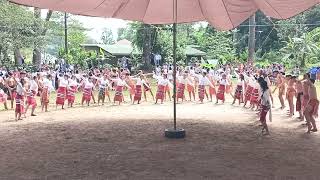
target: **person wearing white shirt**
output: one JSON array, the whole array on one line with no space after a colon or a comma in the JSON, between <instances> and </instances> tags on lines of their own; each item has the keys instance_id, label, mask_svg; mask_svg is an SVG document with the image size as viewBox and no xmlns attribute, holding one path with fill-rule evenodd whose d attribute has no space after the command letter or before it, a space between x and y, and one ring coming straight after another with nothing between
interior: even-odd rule
<instances>
[{"instance_id":1,"label":"person wearing white shirt","mask_svg":"<svg viewBox=\"0 0 320 180\"><path fill-rule=\"evenodd\" d=\"M68 105L69 107L73 107L73 106L75 99L75 94L78 88L79 84L78 84L75 76L73 75L72 74L71 78L68 79L68 84L67 95Z\"/></svg>"},{"instance_id":2,"label":"person wearing white shirt","mask_svg":"<svg viewBox=\"0 0 320 180\"><path fill-rule=\"evenodd\" d=\"M90 104L91 99L92 95L92 91L94 87L93 80L91 77L89 77L87 82L86 83L85 81L83 94L81 104L82 106L85 101L88 107Z\"/></svg>"},{"instance_id":3,"label":"person wearing white shirt","mask_svg":"<svg viewBox=\"0 0 320 180\"><path fill-rule=\"evenodd\" d=\"M15 83L16 85L17 83L16 90L17 94L16 97L16 101L15 118L16 122L17 120L21 120L21 115L25 113L24 104L24 96L26 93L26 91L24 87L25 82L26 81L22 78L19 83L15 78L13 78Z\"/></svg>"},{"instance_id":4,"label":"person wearing white shirt","mask_svg":"<svg viewBox=\"0 0 320 180\"><path fill-rule=\"evenodd\" d=\"M177 101L178 103L180 98L182 101L183 102L185 98L185 95L184 94L186 86L188 86L188 85L190 82L189 78L188 80L188 75L187 73L183 73L183 75L181 76L177 76L178 83L177 94Z\"/></svg>"},{"instance_id":5,"label":"person wearing white shirt","mask_svg":"<svg viewBox=\"0 0 320 180\"><path fill-rule=\"evenodd\" d=\"M67 90L68 84L68 77L69 76L65 75L62 77L63 76L58 76L58 84L59 84L58 86L56 102L56 108L59 105L63 106L62 107L62 109L64 109L64 105L66 97Z\"/></svg>"},{"instance_id":6,"label":"person wearing white shirt","mask_svg":"<svg viewBox=\"0 0 320 180\"><path fill-rule=\"evenodd\" d=\"M196 78L197 76L199 82L198 87L198 95L201 103L203 103L204 97L205 94L208 99L208 93L207 95L206 89L205 87L207 86L214 87L214 86L210 81L207 76L207 73L205 72L203 72L202 75L196 75Z\"/></svg>"},{"instance_id":7,"label":"person wearing white shirt","mask_svg":"<svg viewBox=\"0 0 320 180\"><path fill-rule=\"evenodd\" d=\"M48 106L50 94L50 92L54 91L53 83L52 81L52 77L49 73L46 78L43 79L43 89L41 94L41 98L42 112L44 108L46 113L47 111L48 113Z\"/></svg>"},{"instance_id":8,"label":"person wearing white shirt","mask_svg":"<svg viewBox=\"0 0 320 180\"><path fill-rule=\"evenodd\" d=\"M109 102L111 102L109 93L108 89L111 88L112 88L110 83L109 80L108 80L106 75L104 75L98 82L99 84L99 88L98 103L99 106L100 100L102 101L102 105L104 105L105 100L105 96L108 96Z\"/></svg>"},{"instance_id":9,"label":"person wearing white shirt","mask_svg":"<svg viewBox=\"0 0 320 180\"><path fill-rule=\"evenodd\" d=\"M267 82L263 80L263 81L260 82L260 87L262 92L261 97L261 108L260 117L260 121L262 124L262 133L264 133L264 135L269 135L269 131L267 123L266 118L267 113L269 112L269 120L272 121L271 106L270 95L270 91L268 87ZM265 134L264 132L265 129Z\"/></svg>"},{"instance_id":10,"label":"person wearing white shirt","mask_svg":"<svg viewBox=\"0 0 320 180\"><path fill-rule=\"evenodd\" d=\"M247 82L247 86L245 90L244 104L243 107L246 107L248 101L250 101L253 91L254 87L254 82L255 80L253 76L251 75L248 76L244 74L245 81Z\"/></svg>"},{"instance_id":11,"label":"person wearing white shirt","mask_svg":"<svg viewBox=\"0 0 320 180\"><path fill-rule=\"evenodd\" d=\"M217 105L219 100L221 100L224 104L225 100L225 94L226 88L229 84L228 80L227 79L227 75L223 73L220 80L219 81L219 86L216 98L216 103Z\"/></svg>"},{"instance_id":12,"label":"person wearing white shirt","mask_svg":"<svg viewBox=\"0 0 320 180\"><path fill-rule=\"evenodd\" d=\"M169 87L172 87L172 85L168 79L167 76L167 74L163 74L162 76L158 76L154 74L153 76L157 81L158 86L156 96L156 101L155 103L156 105L159 99L161 100L161 104L163 104L163 101L165 97L166 91L168 92L170 100L171 102L170 92Z\"/></svg>"},{"instance_id":13,"label":"person wearing white shirt","mask_svg":"<svg viewBox=\"0 0 320 180\"><path fill-rule=\"evenodd\" d=\"M124 101L123 90L124 87L128 87L126 88L131 89L131 87L125 82L124 77L125 76L121 76L116 79L112 79L112 81L116 83L116 86L114 100L114 105L117 101L119 105Z\"/></svg>"},{"instance_id":14,"label":"person wearing white shirt","mask_svg":"<svg viewBox=\"0 0 320 180\"><path fill-rule=\"evenodd\" d=\"M132 80L136 81L135 88L135 92L134 97L132 103L134 104L136 100L139 105L141 100L142 94L142 87L147 87L145 88L150 89L149 83L148 85L144 79L144 75L142 74L140 74L138 78L132 78Z\"/></svg>"},{"instance_id":15,"label":"person wearing white shirt","mask_svg":"<svg viewBox=\"0 0 320 180\"><path fill-rule=\"evenodd\" d=\"M30 106L31 106L32 110L31 108L31 116L37 116L34 113L35 109L37 105L35 97L36 93L37 95L38 89L38 83L36 82L37 78L36 74L34 77L33 75L33 79L30 82L29 88L27 92L27 105L25 113L26 113Z\"/></svg>"}]
</instances>

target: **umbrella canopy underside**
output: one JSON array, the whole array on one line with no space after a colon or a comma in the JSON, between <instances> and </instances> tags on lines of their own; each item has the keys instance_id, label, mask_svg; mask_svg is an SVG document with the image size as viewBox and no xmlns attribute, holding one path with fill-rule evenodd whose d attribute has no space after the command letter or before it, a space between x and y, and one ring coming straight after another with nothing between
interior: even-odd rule
<instances>
[{"instance_id":1,"label":"umbrella canopy underside","mask_svg":"<svg viewBox=\"0 0 320 180\"><path fill-rule=\"evenodd\" d=\"M320 2L320 0L177 0L177 19L174 18L174 0L8 0L11 2L18 4L46 9L66 12L79 15L112 18L117 18L127 20L141 21L150 24L162 24L183 23L201 21L206 21L216 28L222 30L229 30L235 28L258 10L260 10L267 16L278 19L286 19L304 11Z\"/></svg>"}]
</instances>

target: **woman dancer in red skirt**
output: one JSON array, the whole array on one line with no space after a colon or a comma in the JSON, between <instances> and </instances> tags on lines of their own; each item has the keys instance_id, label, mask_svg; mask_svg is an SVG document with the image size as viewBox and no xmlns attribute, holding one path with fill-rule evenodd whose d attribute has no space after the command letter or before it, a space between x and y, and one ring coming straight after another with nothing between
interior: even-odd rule
<instances>
[{"instance_id":1,"label":"woman dancer in red skirt","mask_svg":"<svg viewBox=\"0 0 320 180\"><path fill-rule=\"evenodd\" d=\"M75 101L75 95L77 91L78 87L78 84L75 76L73 75L74 76L70 76L72 77L68 80L69 84L67 91L67 95L68 105L69 107L73 107L73 105Z\"/></svg>"},{"instance_id":2,"label":"woman dancer in red skirt","mask_svg":"<svg viewBox=\"0 0 320 180\"><path fill-rule=\"evenodd\" d=\"M116 86L115 90L114 103L114 105L117 101L120 106L121 102L123 102L124 98L123 93L123 88L126 87L130 90L132 88L125 82L124 77L125 76L120 76L120 78L114 79L112 79L113 83L114 81Z\"/></svg>"},{"instance_id":3,"label":"woman dancer in red skirt","mask_svg":"<svg viewBox=\"0 0 320 180\"><path fill-rule=\"evenodd\" d=\"M159 99L161 102L162 105L165 97L166 86L167 87L172 87L172 85L169 81L167 77L167 74L163 74L162 76L158 76L154 74L153 76L156 80L157 78L158 87L156 95L156 100L155 104L157 104Z\"/></svg>"},{"instance_id":4,"label":"woman dancer in red skirt","mask_svg":"<svg viewBox=\"0 0 320 180\"><path fill-rule=\"evenodd\" d=\"M62 109L64 109L64 105L66 97L66 95L68 84L68 75L64 75L64 77L61 77L61 76L58 78L59 84L57 92L56 103L56 109L58 105L61 105L62 107Z\"/></svg>"},{"instance_id":5,"label":"woman dancer in red skirt","mask_svg":"<svg viewBox=\"0 0 320 180\"><path fill-rule=\"evenodd\" d=\"M85 83L82 99L81 103L82 107L85 101L88 107L90 104L91 99L92 95L92 93L94 86L93 81L91 77L89 77L87 82L85 82Z\"/></svg>"},{"instance_id":6,"label":"woman dancer in red skirt","mask_svg":"<svg viewBox=\"0 0 320 180\"><path fill-rule=\"evenodd\" d=\"M218 104L218 101L221 100L224 104L225 100L225 94L226 86L229 85L226 74L222 74L222 77L220 81L219 82L219 86L218 91L216 97L216 104Z\"/></svg>"},{"instance_id":7,"label":"woman dancer in red skirt","mask_svg":"<svg viewBox=\"0 0 320 180\"><path fill-rule=\"evenodd\" d=\"M133 101L133 105L134 104L136 100L139 105L141 100L142 94L142 87L147 88L145 89L149 90L151 89L149 85L149 84L146 83L144 79L145 79L144 75L143 74L139 75L139 78L137 78L133 79L137 81L135 87L135 92ZM152 95L153 97L153 94Z\"/></svg>"}]
</instances>

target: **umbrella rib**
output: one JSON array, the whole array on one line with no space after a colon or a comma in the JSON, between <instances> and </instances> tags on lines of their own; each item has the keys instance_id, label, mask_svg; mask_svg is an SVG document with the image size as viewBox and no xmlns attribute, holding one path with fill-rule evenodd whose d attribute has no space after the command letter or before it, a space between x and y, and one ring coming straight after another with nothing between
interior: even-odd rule
<instances>
[{"instance_id":1,"label":"umbrella rib","mask_svg":"<svg viewBox=\"0 0 320 180\"><path fill-rule=\"evenodd\" d=\"M230 15L225 4L224 0L221 0L225 9L228 16L229 20L233 27L235 27L230 17Z\"/></svg>"},{"instance_id":2,"label":"umbrella rib","mask_svg":"<svg viewBox=\"0 0 320 180\"><path fill-rule=\"evenodd\" d=\"M145 12L143 16L142 21L144 22L145 17L148 9L149 8L150 0L149 0L147 5L146 8Z\"/></svg>"},{"instance_id":3,"label":"umbrella rib","mask_svg":"<svg viewBox=\"0 0 320 180\"><path fill-rule=\"evenodd\" d=\"M276 12L281 19L283 19L280 13L272 6L271 5L268 1L269 0L265 0L266 3Z\"/></svg>"},{"instance_id":4,"label":"umbrella rib","mask_svg":"<svg viewBox=\"0 0 320 180\"><path fill-rule=\"evenodd\" d=\"M112 16L113 18L118 15L123 8L128 4L130 0L126 0L126 2L122 2L121 4L113 14Z\"/></svg>"}]
</instances>

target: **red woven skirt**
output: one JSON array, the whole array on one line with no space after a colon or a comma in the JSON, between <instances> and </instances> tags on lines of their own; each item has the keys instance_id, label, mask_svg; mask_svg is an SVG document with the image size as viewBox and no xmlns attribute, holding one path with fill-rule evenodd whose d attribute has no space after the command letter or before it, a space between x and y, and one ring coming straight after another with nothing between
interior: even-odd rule
<instances>
[{"instance_id":1,"label":"red woven skirt","mask_svg":"<svg viewBox=\"0 0 320 180\"><path fill-rule=\"evenodd\" d=\"M122 102L123 100L123 86L116 86L115 94L114 99L114 101Z\"/></svg>"},{"instance_id":2,"label":"red woven skirt","mask_svg":"<svg viewBox=\"0 0 320 180\"><path fill-rule=\"evenodd\" d=\"M59 87L57 93L56 104L59 105L64 105L65 100L66 96L66 87Z\"/></svg>"},{"instance_id":3,"label":"red woven skirt","mask_svg":"<svg viewBox=\"0 0 320 180\"><path fill-rule=\"evenodd\" d=\"M160 85L158 85L158 87L156 95L156 99L160 99L163 100L164 98L165 90L166 86Z\"/></svg>"},{"instance_id":4,"label":"red woven skirt","mask_svg":"<svg viewBox=\"0 0 320 180\"><path fill-rule=\"evenodd\" d=\"M205 91L205 86L203 85L199 85L198 88L198 95L200 100L202 101L204 99Z\"/></svg>"},{"instance_id":5,"label":"red woven skirt","mask_svg":"<svg viewBox=\"0 0 320 180\"><path fill-rule=\"evenodd\" d=\"M77 86L71 86L70 89L67 90L67 97L68 103L74 103L75 99L75 94L77 90Z\"/></svg>"},{"instance_id":6,"label":"red woven skirt","mask_svg":"<svg viewBox=\"0 0 320 180\"><path fill-rule=\"evenodd\" d=\"M28 92L27 95L27 99L26 103L33 108L35 108L37 105L35 97L36 96L36 92L32 90L33 91Z\"/></svg>"},{"instance_id":7,"label":"red woven skirt","mask_svg":"<svg viewBox=\"0 0 320 180\"><path fill-rule=\"evenodd\" d=\"M83 98L82 96L83 100L84 100L88 102L90 102L91 98L92 88L85 88L83 92Z\"/></svg>"},{"instance_id":8,"label":"red woven skirt","mask_svg":"<svg viewBox=\"0 0 320 180\"><path fill-rule=\"evenodd\" d=\"M140 85L136 85L135 89L134 100L135 101L140 101L141 100L142 90L142 86Z\"/></svg>"},{"instance_id":9,"label":"red woven skirt","mask_svg":"<svg viewBox=\"0 0 320 180\"><path fill-rule=\"evenodd\" d=\"M188 84L187 87L187 91L190 92L194 92L194 87L193 86Z\"/></svg>"},{"instance_id":10,"label":"red woven skirt","mask_svg":"<svg viewBox=\"0 0 320 180\"><path fill-rule=\"evenodd\" d=\"M255 88L254 90L253 88L252 94L250 99L250 103L253 104L257 104L258 103L259 91L259 90Z\"/></svg>"},{"instance_id":11,"label":"red woven skirt","mask_svg":"<svg viewBox=\"0 0 320 180\"><path fill-rule=\"evenodd\" d=\"M241 85L237 85L237 87L235 93L235 98L237 99L241 99L243 95L243 87Z\"/></svg>"},{"instance_id":12,"label":"red woven skirt","mask_svg":"<svg viewBox=\"0 0 320 180\"><path fill-rule=\"evenodd\" d=\"M252 93L253 89L254 88L249 85L248 84L246 90L245 94L245 98L246 100L250 100L251 98Z\"/></svg>"},{"instance_id":13,"label":"red woven skirt","mask_svg":"<svg viewBox=\"0 0 320 180\"><path fill-rule=\"evenodd\" d=\"M6 102L7 100L7 93L6 95L3 91L1 92L0 93L0 103Z\"/></svg>"},{"instance_id":14,"label":"red woven skirt","mask_svg":"<svg viewBox=\"0 0 320 180\"><path fill-rule=\"evenodd\" d=\"M44 87L41 94L41 102L44 104L48 104L49 102L49 92L48 87Z\"/></svg>"},{"instance_id":15,"label":"red woven skirt","mask_svg":"<svg viewBox=\"0 0 320 180\"><path fill-rule=\"evenodd\" d=\"M177 90L177 98L182 98L180 99L184 98L185 84L180 83Z\"/></svg>"},{"instance_id":16,"label":"red woven skirt","mask_svg":"<svg viewBox=\"0 0 320 180\"><path fill-rule=\"evenodd\" d=\"M22 95L17 94L16 99L16 107L15 112L17 113L21 113L21 114L25 112L24 105L24 96Z\"/></svg>"},{"instance_id":17,"label":"red woven skirt","mask_svg":"<svg viewBox=\"0 0 320 180\"><path fill-rule=\"evenodd\" d=\"M216 96L218 100L220 100L224 101L225 99L225 92L226 86L224 85L219 85L218 91Z\"/></svg>"}]
</instances>

